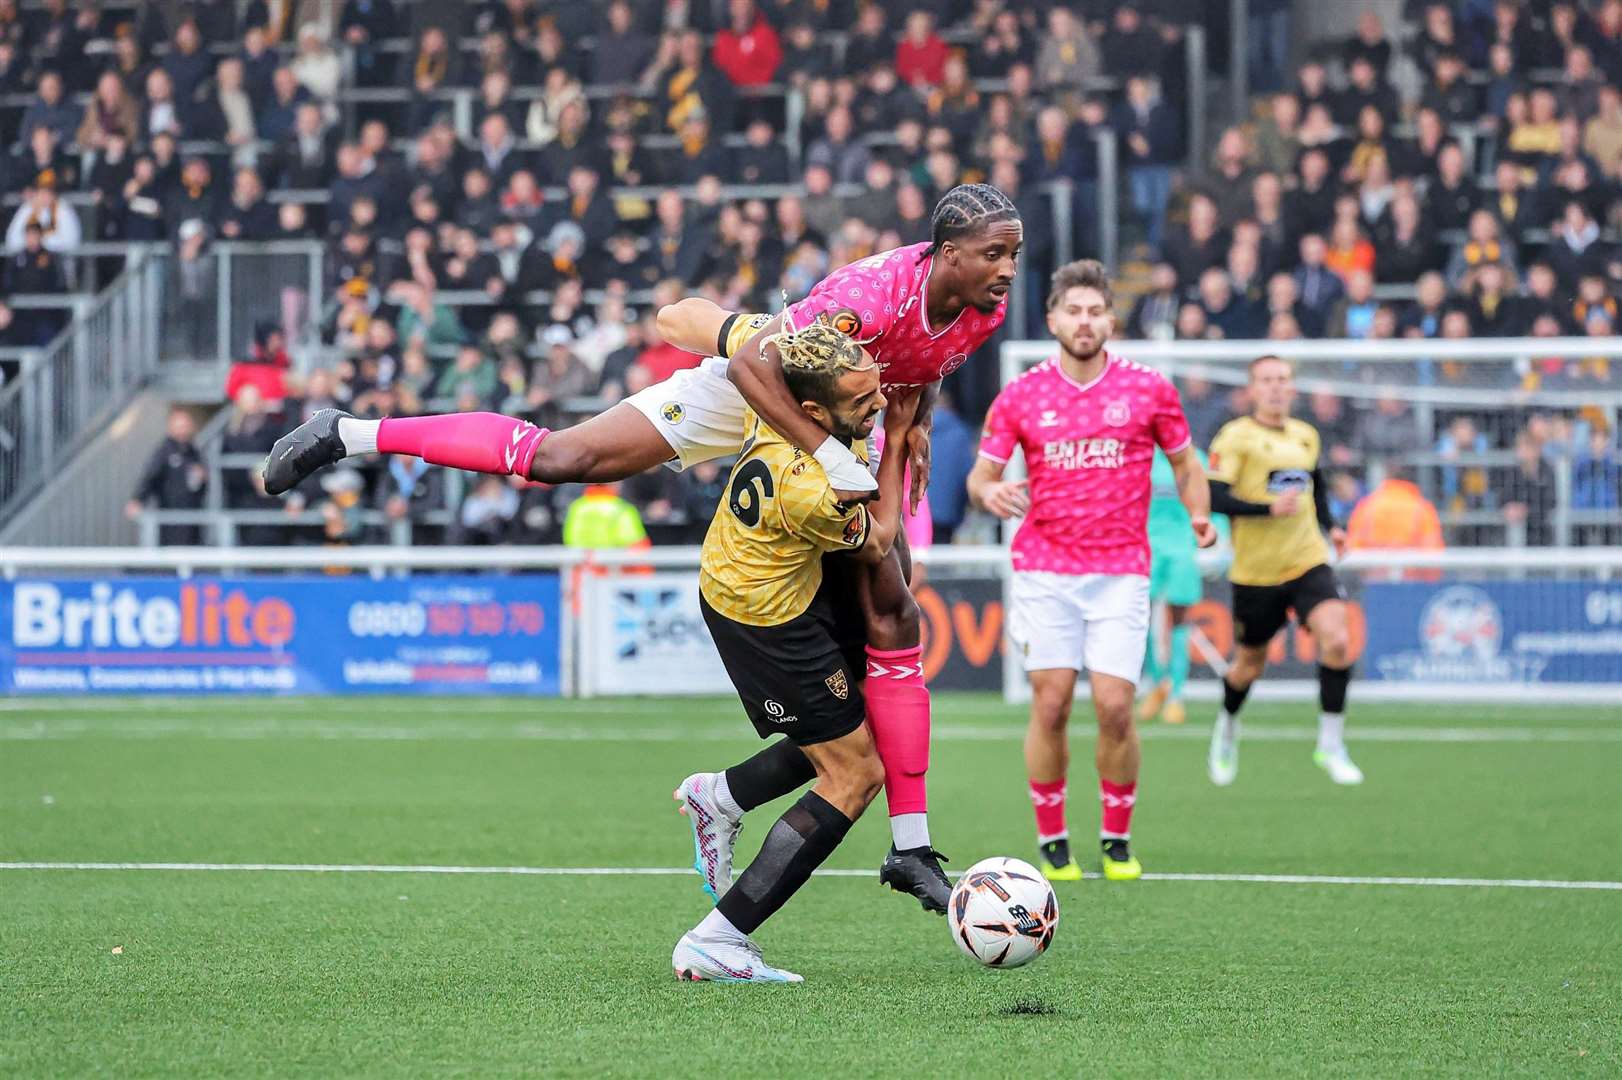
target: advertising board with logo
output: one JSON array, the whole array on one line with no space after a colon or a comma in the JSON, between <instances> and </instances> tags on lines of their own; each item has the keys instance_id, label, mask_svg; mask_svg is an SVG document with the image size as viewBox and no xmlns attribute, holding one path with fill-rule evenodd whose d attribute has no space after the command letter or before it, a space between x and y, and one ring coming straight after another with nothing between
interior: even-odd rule
<instances>
[{"instance_id":1,"label":"advertising board with logo","mask_svg":"<svg viewBox=\"0 0 1622 1080\"><path fill-rule=\"evenodd\" d=\"M726 694L734 692L700 612L697 574L689 570L632 575L583 578L581 589L580 691L584 696L624 694Z\"/></svg>"},{"instance_id":2,"label":"advertising board with logo","mask_svg":"<svg viewBox=\"0 0 1622 1080\"><path fill-rule=\"evenodd\" d=\"M1577 582L1495 581L1463 584L1371 583L1363 589L1368 625L1368 647L1363 669L1366 677L1389 681L1442 684L1622 683L1622 585Z\"/></svg>"},{"instance_id":3,"label":"advertising board with logo","mask_svg":"<svg viewBox=\"0 0 1622 1080\"><path fill-rule=\"evenodd\" d=\"M0 688L15 694L148 693L487 693L557 695L562 692L559 578L553 573L506 576L449 576L376 580L365 577L22 579L0 584Z\"/></svg>"},{"instance_id":4,"label":"advertising board with logo","mask_svg":"<svg viewBox=\"0 0 1622 1080\"><path fill-rule=\"evenodd\" d=\"M999 576L990 575L963 577L932 576L915 593L923 618L924 671L927 684L934 690L999 691L1003 685L1003 660L1006 647L1003 584Z\"/></svg>"}]
</instances>

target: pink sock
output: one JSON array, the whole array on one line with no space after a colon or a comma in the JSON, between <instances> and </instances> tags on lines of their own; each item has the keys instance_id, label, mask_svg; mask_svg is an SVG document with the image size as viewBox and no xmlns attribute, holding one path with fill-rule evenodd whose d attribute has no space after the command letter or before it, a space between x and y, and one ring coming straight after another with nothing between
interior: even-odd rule
<instances>
[{"instance_id":1,"label":"pink sock","mask_svg":"<svg viewBox=\"0 0 1622 1080\"><path fill-rule=\"evenodd\" d=\"M1130 833L1130 821L1135 803L1137 782L1118 785L1100 777L1100 797L1102 805L1102 815L1101 836L1105 838L1128 838Z\"/></svg>"},{"instance_id":2,"label":"pink sock","mask_svg":"<svg viewBox=\"0 0 1622 1080\"><path fill-rule=\"evenodd\" d=\"M550 432L531 423L489 412L464 413L383 419L380 423L377 438L378 452L406 454L419 457L432 464L497 475L512 474L526 477L538 447Z\"/></svg>"},{"instance_id":3,"label":"pink sock","mask_svg":"<svg viewBox=\"0 0 1622 1080\"><path fill-rule=\"evenodd\" d=\"M1067 836L1065 806L1067 782L1062 778L1058 780L1048 782L1029 780L1029 791L1035 812L1039 843L1045 843L1051 840Z\"/></svg>"},{"instance_id":4,"label":"pink sock","mask_svg":"<svg viewBox=\"0 0 1622 1080\"><path fill-rule=\"evenodd\" d=\"M868 719L885 772L885 786L889 815L896 815L927 812L927 775L931 719L929 693L924 684L920 647L903 650L867 650L867 675L864 690Z\"/></svg>"}]
</instances>

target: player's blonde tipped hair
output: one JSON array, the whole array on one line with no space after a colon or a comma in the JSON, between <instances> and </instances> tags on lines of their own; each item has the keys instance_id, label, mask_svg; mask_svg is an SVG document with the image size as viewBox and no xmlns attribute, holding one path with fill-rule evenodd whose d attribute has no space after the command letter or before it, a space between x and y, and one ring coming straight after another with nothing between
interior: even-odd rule
<instances>
[{"instance_id":1,"label":"player's blonde tipped hair","mask_svg":"<svg viewBox=\"0 0 1622 1080\"><path fill-rule=\"evenodd\" d=\"M814 401L825 406L833 406L834 387L845 372L864 370L874 365L859 344L848 335L823 322L813 322L798 330L785 330L770 336L763 342L776 348L788 387L797 399Z\"/></svg>"}]
</instances>

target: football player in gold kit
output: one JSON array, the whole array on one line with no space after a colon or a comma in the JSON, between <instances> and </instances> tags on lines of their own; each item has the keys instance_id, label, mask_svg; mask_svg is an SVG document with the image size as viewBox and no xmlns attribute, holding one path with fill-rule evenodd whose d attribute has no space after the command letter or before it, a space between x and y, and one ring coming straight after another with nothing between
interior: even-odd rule
<instances>
[{"instance_id":1,"label":"football player in gold kit","mask_svg":"<svg viewBox=\"0 0 1622 1080\"><path fill-rule=\"evenodd\" d=\"M1348 755L1343 738L1345 700L1351 665L1345 598L1330 563L1325 532L1339 553L1344 551L1345 533L1332 518L1319 464L1320 436L1314 427L1289 415L1296 391L1290 363L1270 354L1250 363L1251 415L1231 421L1218 432L1209 449L1211 509L1230 516L1234 556L1230 571L1236 654L1224 682L1224 703L1215 723L1208 760L1209 779L1223 787L1235 781L1238 765L1238 714L1252 685L1265 668L1268 646L1293 609L1297 621L1311 631L1317 649L1320 709L1318 737L1314 760L1338 784L1360 784L1364 776Z\"/></svg>"},{"instance_id":2,"label":"football player in gold kit","mask_svg":"<svg viewBox=\"0 0 1622 1080\"><path fill-rule=\"evenodd\" d=\"M864 563L885 560L900 528L904 453L885 455L878 470L878 500L868 504L841 502L822 465L749 412L744 446L703 544L700 577L701 611L747 714L761 738L786 735L748 761L723 772L693 774L675 792L693 827L697 868L717 905L674 949L673 965L679 979L745 982L799 982L801 977L767 965L749 935L786 902L835 848L885 783L884 767L867 724L860 675L864 668L861 650L842 646L835 608L855 606L858 598L823 588L825 555L837 552ZM776 333L764 346L778 353L786 382L810 418L861 456L881 408L889 444L903 447L917 408L917 392L896 393L887 404L879 383L879 368L858 344L829 324L814 323L796 332ZM743 813L814 780L816 784L773 824L756 859L731 882L731 852Z\"/></svg>"}]
</instances>

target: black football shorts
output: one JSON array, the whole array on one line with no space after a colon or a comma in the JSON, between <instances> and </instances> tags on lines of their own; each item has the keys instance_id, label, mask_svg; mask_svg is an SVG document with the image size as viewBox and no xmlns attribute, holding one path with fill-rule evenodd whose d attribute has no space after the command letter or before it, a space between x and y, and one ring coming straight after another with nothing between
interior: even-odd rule
<instances>
[{"instance_id":1,"label":"black football shorts","mask_svg":"<svg viewBox=\"0 0 1622 1080\"><path fill-rule=\"evenodd\" d=\"M758 626L738 622L718 613L700 596L701 612L724 665L751 722L762 739L782 734L800 746L822 743L850 734L865 721L865 707L856 673L864 668L853 669L840 647L830 606L821 595L803 614L776 626Z\"/></svg>"},{"instance_id":2,"label":"black football shorts","mask_svg":"<svg viewBox=\"0 0 1622 1080\"><path fill-rule=\"evenodd\" d=\"M1344 594L1332 569L1327 564L1319 564L1295 579L1273 585L1260 586L1233 584L1231 604L1236 637L1241 646L1258 647L1267 645L1285 622L1290 611L1294 611L1297 622L1304 626L1311 611L1321 602L1345 598Z\"/></svg>"}]
</instances>

